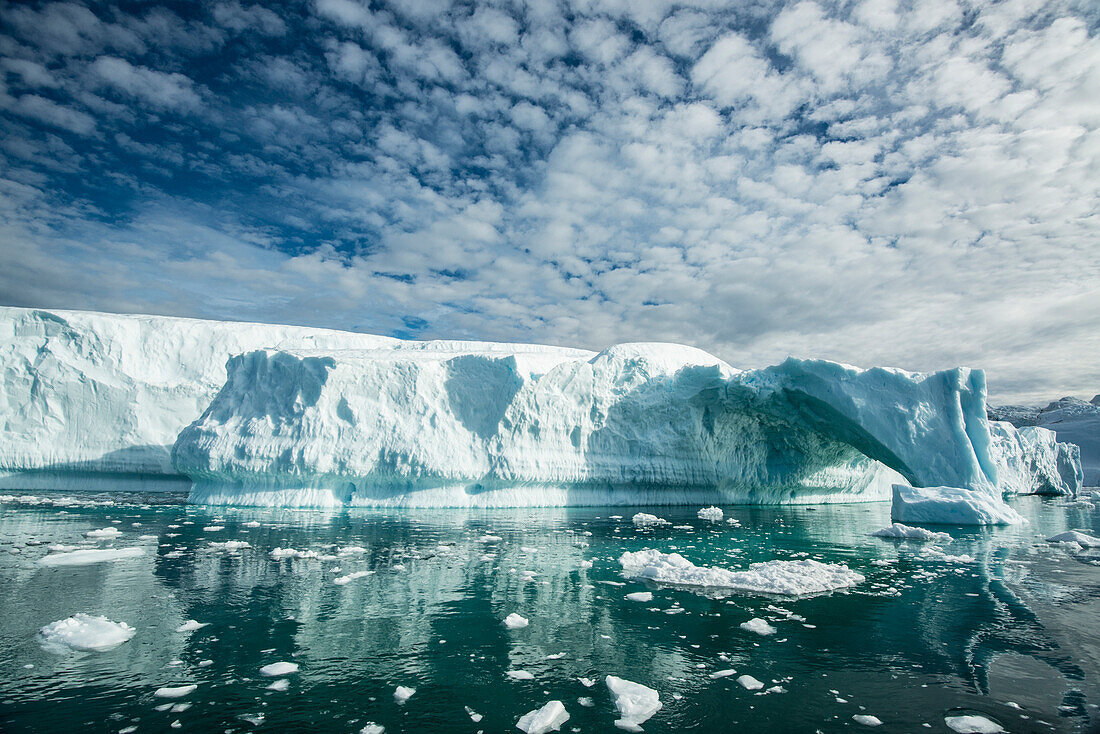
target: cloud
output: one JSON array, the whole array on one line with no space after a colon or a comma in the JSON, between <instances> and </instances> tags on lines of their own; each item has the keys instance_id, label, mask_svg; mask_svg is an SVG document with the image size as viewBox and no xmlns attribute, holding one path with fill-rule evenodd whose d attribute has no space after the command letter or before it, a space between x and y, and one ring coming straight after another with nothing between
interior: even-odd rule
<instances>
[{"instance_id":1,"label":"cloud","mask_svg":"<svg viewBox=\"0 0 1100 734\"><path fill-rule=\"evenodd\" d=\"M1097 392L1093 354L1100 349L1096 201L1100 199L1100 14L1081 3L961 5L951 0L825 4L809 0L719 6L708 2L529 4L315 0L292 12L227 0L182 16L165 6L131 10L72 2L6 7L0 157L0 302L290 322L404 335L546 342L599 348L628 339L693 343L743 367L773 363L790 354L931 370L959 363L988 367L995 400Z\"/></svg>"}]
</instances>

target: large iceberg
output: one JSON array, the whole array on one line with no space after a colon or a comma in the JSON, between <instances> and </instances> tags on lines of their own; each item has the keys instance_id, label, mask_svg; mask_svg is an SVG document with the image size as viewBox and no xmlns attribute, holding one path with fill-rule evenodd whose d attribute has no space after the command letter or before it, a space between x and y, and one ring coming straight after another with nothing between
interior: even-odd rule
<instances>
[{"instance_id":1,"label":"large iceberg","mask_svg":"<svg viewBox=\"0 0 1100 734\"><path fill-rule=\"evenodd\" d=\"M1032 458L1040 441L1004 448L1005 438L986 419L984 373L962 368L926 374L794 359L760 370L740 370L701 350L670 344L623 344L598 352L547 346L444 341L416 341L300 327L6 308L0 310L0 486L16 488L54 486L83 487L103 479L146 487L191 486L191 501L228 504L281 505L497 506L595 504L757 503L888 500L894 483L958 487L991 495L1043 482L1032 476L1040 470L1065 482L1067 472Z\"/></svg>"},{"instance_id":2,"label":"large iceberg","mask_svg":"<svg viewBox=\"0 0 1100 734\"><path fill-rule=\"evenodd\" d=\"M989 407L988 412L991 421L1004 421L1024 430L1049 430L1055 433L1060 445L1079 447L1079 463L1083 471L1082 483L1086 486L1100 486L1100 395L1096 395L1090 402L1071 397L1064 397L1049 404L1044 408L1013 406Z\"/></svg>"}]
</instances>

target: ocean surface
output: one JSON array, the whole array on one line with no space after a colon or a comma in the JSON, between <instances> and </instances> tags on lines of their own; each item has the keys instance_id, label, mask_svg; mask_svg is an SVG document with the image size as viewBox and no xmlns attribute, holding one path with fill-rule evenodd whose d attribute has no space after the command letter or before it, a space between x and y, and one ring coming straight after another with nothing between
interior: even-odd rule
<instances>
[{"instance_id":1,"label":"ocean surface","mask_svg":"<svg viewBox=\"0 0 1100 734\"><path fill-rule=\"evenodd\" d=\"M391 732L509 732L525 713L558 699L570 714L562 732L613 732L618 713L603 678L611 674L658 690L663 708L641 726L647 732L812 732L816 731L951 732L946 718L974 712L1012 732L1095 731L1100 712L1100 552L1050 544L1044 539L1067 529L1100 532L1100 507L1062 499L1018 498L1011 502L1031 523L1020 527L973 530L943 528L953 539L936 542L884 540L870 533L889 524L889 504L725 508L722 522L700 520L695 507L327 512L190 507L179 494L38 494L0 497L0 731L358 732L372 722ZM854 588L804 599L656 586L622 578L621 554L644 549L678 552L695 564L743 570L752 562L804 558L845 565L866 577ZM49 644L39 629L82 612L132 626L132 638L105 652L80 652ZM48 553L139 547L112 561L65 566L42 564ZM631 515L644 511L666 518L669 525L636 529ZM295 663L298 672L264 677L259 669L274 662ZM196 685L180 698L157 698L158 688ZM740 627L756 617L776 630L767 636ZM529 620L528 626L511 630L501 623L513 612ZM754 692L737 683L747 673L765 685ZM85 532L116 528L118 537L86 538ZM397 686L416 689L402 704L394 700ZM647 590L653 599L633 602L626 595Z\"/></svg>"}]
</instances>

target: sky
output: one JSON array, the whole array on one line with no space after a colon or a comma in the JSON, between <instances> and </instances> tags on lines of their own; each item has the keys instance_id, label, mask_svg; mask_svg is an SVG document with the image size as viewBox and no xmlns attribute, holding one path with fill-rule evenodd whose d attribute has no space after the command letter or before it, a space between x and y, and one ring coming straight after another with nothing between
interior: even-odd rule
<instances>
[{"instance_id":1,"label":"sky","mask_svg":"<svg viewBox=\"0 0 1100 734\"><path fill-rule=\"evenodd\" d=\"M536 342L601 349L628 340L695 344L744 369L775 363L790 355L926 371L960 365L986 368L992 402L1035 402L1100 393L1100 6L1095 0L742 2L636 0L497 2L314 0L258 5L230 2L2 3L0 16L0 304L313 325L407 337Z\"/></svg>"}]
</instances>

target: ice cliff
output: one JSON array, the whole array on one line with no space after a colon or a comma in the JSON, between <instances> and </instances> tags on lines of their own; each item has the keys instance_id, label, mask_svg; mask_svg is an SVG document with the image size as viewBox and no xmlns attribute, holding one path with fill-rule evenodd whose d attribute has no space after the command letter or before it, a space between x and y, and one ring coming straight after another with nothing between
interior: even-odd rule
<instances>
[{"instance_id":1,"label":"ice cliff","mask_svg":"<svg viewBox=\"0 0 1100 734\"><path fill-rule=\"evenodd\" d=\"M218 503L308 505L537 505L615 503L860 501L889 499L892 483L960 487L990 494L1048 487L1073 492L1073 454L1039 434L1029 438L986 421L984 374L961 368L927 374L790 359L776 366L743 372L698 349L666 344L625 344L597 353L556 347L463 342L422 342L298 327L6 308L0 311L0 485L8 487L81 486L100 480L155 486L193 480L192 500Z\"/></svg>"},{"instance_id":2,"label":"ice cliff","mask_svg":"<svg viewBox=\"0 0 1100 734\"><path fill-rule=\"evenodd\" d=\"M1100 486L1100 394L1088 402L1072 397L1064 397L1041 408L1015 406L989 407L988 411L990 420L1010 423L1022 431L1029 430L1050 430L1063 445L1079 446L1080 460L1083 470L1083 484L1090 487Z\"/></svg>"}]
</instances>

